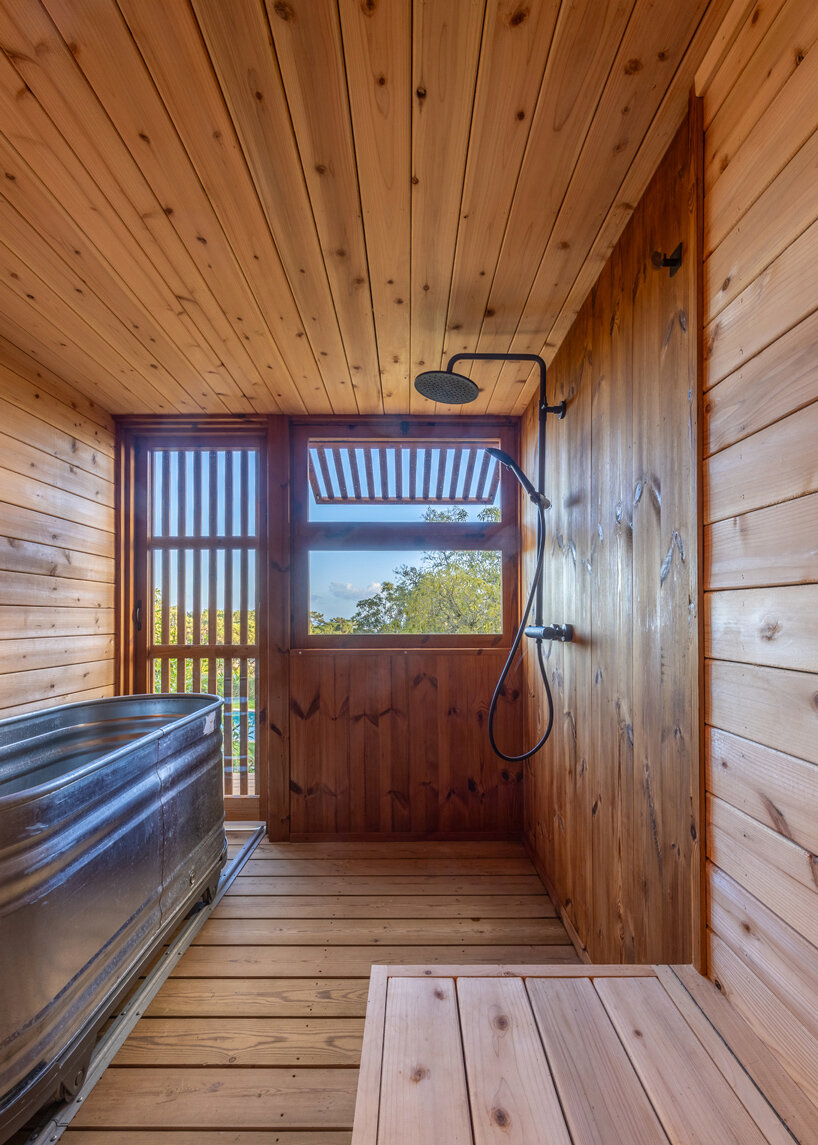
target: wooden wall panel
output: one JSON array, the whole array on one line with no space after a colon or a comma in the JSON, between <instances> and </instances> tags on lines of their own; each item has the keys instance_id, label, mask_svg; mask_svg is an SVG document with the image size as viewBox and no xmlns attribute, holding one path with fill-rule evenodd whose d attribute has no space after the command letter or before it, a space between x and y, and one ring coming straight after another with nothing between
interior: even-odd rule
<instances>
[{"instance_id":1,"label":"wooden wall panel","mask_svg":"<svg viewBox=\"0 0 818 1145\"><path fill-rule=\"evenodd\" d=\"M506 653L486 649L434 651L290 651L290 824L292 836L436 836L470 835L515 837L520 834L522 815L522 769L495 758L488 743L486 728L490 698ZM519 673L513 674L498 708L497 739L508 753L519 751L520 730Z\"/></svg>"},{"instance_id":2,"label":"wooden wall panel","mask_svg":"<svg viewBox=\"0 0 818 1145\"><path fill-rule=\"evenodd\" d=\"M114 675L114 541L113 426L110 418L68 385L0 345L0 410L3 430L0 441L0 718L51 705L112 694Z\"/></svg>"},{"instance_id":3,"label":"wooden wall panel","mask_svg":"<svg viewBox=\"0 0 818 1145\"><path fill-rule=\"evenodd\" d=\"M814 1017L818 1000L818 889L815 876L818 811L818 494L816 490L818 279L815 178L818 161L818 11L809 0L776 0L740 38L713 78L704 103L709 112L705 143L704 319L708 336L704 409L705 473L708 489L705 524L707 782L709 814L707 835L710 975L818 1105L818 1027Z\"/></svg>"},{"instance_id":4,"label":"wooden wall panel","mask_svg":"<svg viewBox=\"0 0 818 1145\"><path fill-rule=\"evenodd\" d=\"M565 421L549 420L547 493L554 503L549 513L546 564L546 622L571 622L576 628L575 644L550 648L548 663L556 710L553 738L526 769L525 835L593 961L690 961L701 895L698 693L697 389L698 341L697 249L700 106L695 103L555 359L549 373L549 400L569 402ZM530 648L526 664L529 741L543 722L544 698ZM681 271L673 277L652 263L653 251L670 253L681 240L685 254ZM531 405L524 419L525 460L532 472L536 451L536 410ZM528 574L533 560L533 536L529 526L524 537Z\"/></svg>"}]
</instances>

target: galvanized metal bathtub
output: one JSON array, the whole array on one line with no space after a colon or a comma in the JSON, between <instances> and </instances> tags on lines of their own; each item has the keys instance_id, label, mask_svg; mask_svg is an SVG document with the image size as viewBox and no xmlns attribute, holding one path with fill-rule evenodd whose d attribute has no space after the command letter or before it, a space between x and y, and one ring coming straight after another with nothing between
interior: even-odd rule
<instances>
[{"instance_id":1,"label":"galvanized metal bathtub","mask_svg":"<svg viewBox=\"0 0 818 1145\"><path fill-rule=\"evenodd\" d=\"M69 705L0 721L0 1141L4 1140L40 1106L80 1087L98 1029L122 1000L136 974L194 903L214 892L226 854L222 789L221 700L213 696L129 696Z\"/></svg>"}]
</instances>

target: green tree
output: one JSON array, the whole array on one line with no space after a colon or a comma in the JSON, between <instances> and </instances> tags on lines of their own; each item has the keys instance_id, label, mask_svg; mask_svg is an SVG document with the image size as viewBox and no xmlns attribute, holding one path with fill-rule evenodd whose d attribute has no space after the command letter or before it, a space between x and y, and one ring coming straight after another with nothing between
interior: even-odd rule
<instances>
[{"instance_id":1,"label":"green tree","mask_svg":"<svg viewBox=\"0 0 818 1145\"><path fill-rule=\"evenodd\" d=\"M382 583L377 593L358 602L349 627L336 630L361 634L463 634L494 633L502 630L501 553L495 551L432 551L422 557L420 565L400 565L394 571L393 578ZM462 506L443 511L430 507L424 512L424 521L464 523L469 516ZM500 518L499 509L488 507L477 516L481 522L497 522ZM330 632L331 627L318 628L312 620L311 631Z\"/></svg>"},{"instance_id":2,"label":"green tree","mask_svg":"<svg viewBox=\"0 0 818 1145\"><path fill-rule=\"evenodd\" d=\"M349 634L353 632L353 622L352 618L338 617L326 619L320 611L311 611L309 615L310 621L310 634Z\"/></svg>"}]
</instances>

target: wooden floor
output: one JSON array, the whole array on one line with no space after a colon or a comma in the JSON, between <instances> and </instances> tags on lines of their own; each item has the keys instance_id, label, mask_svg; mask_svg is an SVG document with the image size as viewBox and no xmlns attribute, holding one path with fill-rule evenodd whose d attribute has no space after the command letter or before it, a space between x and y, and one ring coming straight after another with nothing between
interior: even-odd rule
<instances>
[{"instance_id":1,"label":"wooden floor","mask_svg":"<svg viewBox=\"0 0 818 1145\"><path fill-rule=\"evenodd\" d=\"M814 1109L779 1065L770 1067L768 1051L741 1021L715 987L689 967L581 967L377 967L372 976L353 1145L635 1145L808 1145L818 1132Z\"/></svg>"},{"instance_id":2,"label":"wooden floor","mask_svg":"<svg viewBox=\"0 0 818 1145\"><path fill-rule=\"evenodd\" d=\"M69 1145L348 1145L350 1141L370 970L372 963L428 964L575 963L579 961L542 885L520 843L437 843L419 844L260 844L62 1139Z\"/></svg>"}]
</instances>

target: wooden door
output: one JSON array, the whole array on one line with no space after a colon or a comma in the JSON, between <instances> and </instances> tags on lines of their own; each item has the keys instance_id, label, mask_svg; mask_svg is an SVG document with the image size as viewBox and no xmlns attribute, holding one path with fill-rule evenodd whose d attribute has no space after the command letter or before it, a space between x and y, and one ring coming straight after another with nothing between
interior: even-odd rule
<instances>
[{"instance_id":1,"label":"wooden door","mask_svg":"<svg viewBox=\"0 0 818 1145\"><path fill-rule=\"evenodd\" d=\"M265 543L264 489L266 464L264 438L194 436L169 441L141 438L135 443L134 580L134 688L154 693L208 693L223 697L223 757L225 804L229 819L258 819L264 806L265 721L264 717L265 627L259 606L262 595Z\"/></svg>"}]
</instances>

